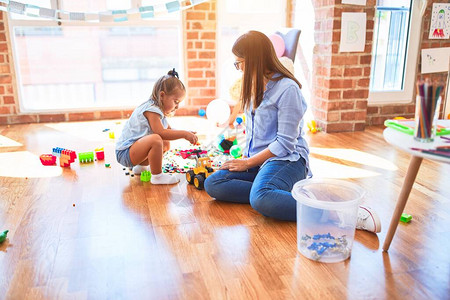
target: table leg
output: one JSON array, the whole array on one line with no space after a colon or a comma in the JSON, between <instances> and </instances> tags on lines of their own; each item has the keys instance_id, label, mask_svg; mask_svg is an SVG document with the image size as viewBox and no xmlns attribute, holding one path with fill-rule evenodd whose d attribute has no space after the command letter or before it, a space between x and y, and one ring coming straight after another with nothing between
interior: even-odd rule
<instances>
[{"instance_id":1,"label":"table leg","mask_svg":"<svg viewBox=\"0 0 450 300\"><path fill-rule=\"evenodd\" d=\"M416 156L412 156L405 178L402 187L400 194L398 198L395 210L391 219L390 225L383 246L383 251L388 251L399 222L400 218L405 206L419 169L423 158Z\"/></svg>"}]
</instances>

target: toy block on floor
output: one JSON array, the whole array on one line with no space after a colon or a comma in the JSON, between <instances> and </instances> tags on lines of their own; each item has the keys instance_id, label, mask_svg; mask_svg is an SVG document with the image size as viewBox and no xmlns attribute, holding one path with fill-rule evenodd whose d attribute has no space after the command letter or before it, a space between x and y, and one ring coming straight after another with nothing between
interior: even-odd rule
<instances>
[{"instance_id":1,"label":"toy block on floor","mask_svg":"<svg viewBox=\"0 0 450 300\"><path fill-rule=\"evenodd\" d=\"M94 161L94 156L93 152L83 152L78 154L80 163L89 163Z\"/></svg>"},{"instance_id":2,"label":"toy block on floor","mask_svg":"<svg viewBox=\"0 0 450 300\"><path fill-rule=\"evenodd\" d=\"M61 156L61 152L66 149L60 147L56 147L52 149L52 154L55 156L59 157Z\"/></svg>"},{"instance_id":3,"label":"toy block on floor","mask_svg":"<svg viewBox=\"0 0 450 300\"><path fill-rule=\"evenodd\" d=\"M60 166L63 167L70 167L70 164L74 162L74 161L77 157L76 152L72 150L67 150L65 149L60 152Z\"/></svg>"},{"instance_id":4,"label":"toy block on floor","mask_svg":"<svg viewBox=\"0 0 450 300\"><path fill-rule=\"evenodd\" d=\"M151 178L151 172L149 171L144 170L141 172L140 179L141 181L145 182L149 182Z\"/></svg>"},{"instance_id":5,"label":"toy block on floor","mask_svg":"<svg viewBox=\"0 0 450 300\"><path fill-rule=\"evenodd\" d=\"M47 166L51 165L55 165L56 163L56 156L55 156L51 154L44 154L40 155L40 160L42 164L43 165Z\"/></svg>"},{"instance_id":6,"label":"toy block on floor","mask_svg":"<svg viewBox=\"0 0 450 300\"><path fill-rule=\"evenodd\" d=\"M99 160L104 160L104 148L96 148L95 151L95 155L98 161Z\"/></svg>"},{"instance_id":7,"label":"toy block on floor","mask_svg":"<svg viewBox=\"0 0 450 300\"><path fill-rule=\"evenodd\" d=\"M412 216L406 213L402 213L400 220L400 221L404 223L408 223L412 220Z\"/></svg>"}]
</instances>

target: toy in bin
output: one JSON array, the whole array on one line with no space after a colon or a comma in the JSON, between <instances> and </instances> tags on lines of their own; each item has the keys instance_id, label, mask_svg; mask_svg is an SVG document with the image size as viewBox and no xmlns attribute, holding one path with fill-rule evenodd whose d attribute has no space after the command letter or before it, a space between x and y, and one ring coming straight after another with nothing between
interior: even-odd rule
<instances>
[{"instance_id":1,"label":"toy in bin","mask_svg":"<svg viewBox=\"0 0 450 300\"><path fill-rule=\"evenodd\" d=\"M207 177L214 172L214 170L211 166L211 162L209 157L201 157L197 158L196 156L196 166L193 170L189 170L186 174L186 179L189 184L194 184L195 187L200 190L204 189L204 182Z\"/></svg>"}]
</instances>

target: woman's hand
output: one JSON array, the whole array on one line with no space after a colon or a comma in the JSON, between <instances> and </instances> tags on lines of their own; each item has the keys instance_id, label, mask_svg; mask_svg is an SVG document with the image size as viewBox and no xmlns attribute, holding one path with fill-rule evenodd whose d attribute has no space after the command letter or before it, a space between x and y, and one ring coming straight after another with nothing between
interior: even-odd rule
<instances>
[{"instance_id":1,"label":"woman's hand","mask_svg":"<svg viewBox=\"0 0 450 300\"><path fill-rule=\"evenodd\" d=\"M186 131L185 136L184 138L192 144L194 145L197 144L198 140L198 138L195 133L197 132Z\"/></svg>"},{"instance_id":2,"label":"woman's hand","mask_svg":"<svg viewBox=\"0 0 450 300\"><path fill-rule=\"evenodd\" d=\"M232 160L226 161L220 168L220 170L228 170L234 172L240 172L248 170L249 168L250 167L247 159L234 159Z\"/></svg>"}]
</instances>

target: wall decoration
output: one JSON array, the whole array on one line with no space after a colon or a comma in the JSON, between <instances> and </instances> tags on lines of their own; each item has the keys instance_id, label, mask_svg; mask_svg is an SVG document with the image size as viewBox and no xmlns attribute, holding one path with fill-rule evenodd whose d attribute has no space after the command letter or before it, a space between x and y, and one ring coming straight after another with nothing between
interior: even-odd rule
<instances>
[{"instance_id":1,"label":"wall decoration","mask_svg":"<svg viewBox=\"0 0 450 300\"><path fill-rule=\"evenodd\" d=\"M429 39L448 39L450 34L450 3L433 3L430 26Z\"/></svg>"},{"instance_id":2,"label":"wall decoration","mask_svg":"<svg viewBox=\"0 0 450 300\"><path fill-rule=\"evenodd\" d=\"M366 4L366 0L342 0L342 4L348 4L357 5L361 5L365 6Z\"/></svg>"},{"instance_id":3,"label":"wall decoration","mask_svg":"<svg viewBox=\"0 0 450 300\"><path fill-rule=\"evenodd\" d=\"M74 12L37 6L31 4L27 4L15 1L5 0L0 0L0 11L25 15L29 17L41 18L62 21L76 21L99 22L123 22L135 19L138 17L142 19L152 19L165 14L188 9L198 4L209 1L210 0L166 0L166 2L158 3L154 5L145 6L121 10L113 10L98 12Z\"/></svg>"},{"instance_id":4,"label":"wall decoration","mask_svg":"<svg viewBox=\"0 0 450 300\"><path fill-rule=\"evenodd\" d=\"M339 52L363 52L365 47L366 33L366 13L347 13L343 12L341 20L341 30L340 45Z\"/></svg>"},{"instance_id":5,"label":"wall decoration","mask_svg":"<svg viewBox=\"0 0 450 300\"><path fill-rule=\"evenodd\" d=\"M450 55L450 47L442 48L436 48L422 49L421 58L421 73L424 74L428 73L447 72L449 71Z\"/></svg>"}]
</instances>

